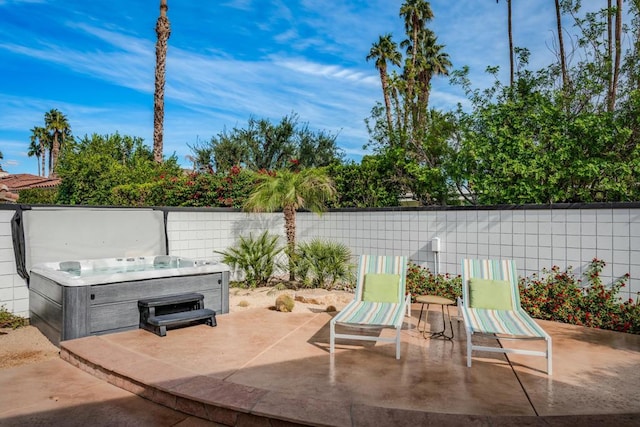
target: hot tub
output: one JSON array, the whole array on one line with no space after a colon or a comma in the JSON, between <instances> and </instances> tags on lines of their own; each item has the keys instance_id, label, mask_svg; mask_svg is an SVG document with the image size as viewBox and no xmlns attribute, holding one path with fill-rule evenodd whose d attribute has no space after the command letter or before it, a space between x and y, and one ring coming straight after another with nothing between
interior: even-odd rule
<instances>
[{"instance_id":1,"label":"hot tub","mask_svg":"<svg viewBox=\"0 0 640 427\"><path fill-rule=\"evenodd\" d=\"M143 256L43 263L35 266L30 271L29 291L30 321L35 326L56 345L65 340L138 328L139 322L138 299L148 298L196 291L204 296L205 308L213 309L218 313L229 313L229 267L223 264L207 261L199 261L172 256L151 256Z\"/></svg>"}]
</instances>

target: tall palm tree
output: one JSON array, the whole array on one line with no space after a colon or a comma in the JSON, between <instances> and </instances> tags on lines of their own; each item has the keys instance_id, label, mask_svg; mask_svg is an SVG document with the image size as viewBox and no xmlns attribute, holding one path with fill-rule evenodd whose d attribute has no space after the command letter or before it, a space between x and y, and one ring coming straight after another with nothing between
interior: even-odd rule
<instances>
[{"instance_id":1,"label":"tall palm tree","mask_svg":"<svg viewBox=\"0 0 640 427\"><path fill-rule=\"evenodd\" d=\"M414 90L415 70L417 59L417 54L419 35L424 28L425 24L434 17L429 2L424 0L407 0L401 5L400 12L400 16L404 18L405 22L405 29L411 40L411 51L410 66L407 72L407 78L408 82L407 89L407 95L409 99L413 99Z\"/></svg>"},{"instance_id":2,"label":"tall palm tree","mask_svg":"<svg viewBox=\"0 0 640 427\"><path fill-rule=\"evenodd\" d=\"M295 268L294 261L296 234L296 210L301 209L308 209L318 214L326 210L326 203L335 196L336 190L332 180L323 169L310 168L297 172L286 170L280 170L274 175L262 175L260 182L245 202L244 209L253 212L273 212L282 208L285 222L284 226L287 240L287 253L289 257L289 275L291 281L295 280Z\"/></svg>"},{"instance_id":3,"label":"tall palm tree","mask_svg":"<svg viewBox=\"0 0 640 427\"><path fill-rule=\"evenodd\" d=\"M444 45L437 44L437 38L433 32L427 29L422 34L422 38L420 39L419 60L417 67L417 80L420 86L417 94L418 102L418 120L419 128L423 130L428 109L428 105L430 93L430 82L434 76L443 75L449 75L449 70L452 65L449 55L443 51Z\"/></svg>"},{"instance_id":4,"label":"tall palm tree","mask_svg":"<svg viewBox=\"0 0 640 427\"><path fill-rule=\"evenodd\" d=\"M375 59L375 67L379 70L383 93L386 111L389 133L393 128L388 80L387 65L388 62L393 65L399 66L402 59L402 54L397 50L397 45L392 39L391 33L379 37L379 41L373 44L366 60Z\"/></svg>"},{"instance_id":5,"label":"tall palm tree","mask_svg":"<svg viewBox=\"0 0 640 427\"><path fill-rule=\"evenodd\" d=\"M36 126L31 129L31 134L30 139L31 141L30 150L28 154L29 157L35 155L39 161L38 172L39 176L45 176L45 169L46 151L48 143L48 135L47 131L44 127ZM37 146L32 149L31 145L35 145L37 140Z\"/></svg>"},{"instance_id":6,"label":"tall palm tree","mask_svg":"<svg viewBox=\"0 0 640 427\"><path fill-rule=\"evenodd\" d=\"M30 157L36 157L37 166L38 172L38 176L42 176L40 169L40 159L41 153L39 143L37 142L37 138L33 133L30 137L30 144L27 152L27 156Z\"/></svg>"},{"instance_id":7,"label":"tall palm tree","mask_svg":"<svg viewBox=\"0 0 640 427\"><path fill-rule=\"evenodd\" d=\"M434 18L434 15L431 9L429 2L424 0L407 0L401 5L400 12L400 16L404 18L405 22L405 30L411 35L412 47L412 65L415 66L416 57L419 33L424 27L425 23Z\"/></svg>"},{"instance_id":8,"label":"tall palm tree","mask_svg":"<svg viewBox=\"0 0 640 427\"><path fill-rule=\"evenodd\" d=\"M66 116L57 109L53 109L45 113L45 125L46 129L51 135L51 152L50 150L51 160L49 170L49 176L55 176L55 171L60 151L61 145L68 136L70 132L70 126Z\"/></svg>"},{"instance_id":9,"label":"tall palm tree","mask_svg":"<svg viewBox=\"0 0 640 427\"><path fill-rule=\"evenodd\" d=\"M164 93L166 70L166 62L168 42L171 32L170 23L167 14L168 9L167 0L160 0L160 15L157 21L155 30L157 35L156 52L155 81L154 104L154 132L153 153L155 162L160 163L163 161L163 133L164 111Z\"/></svg>"}]
</instances>

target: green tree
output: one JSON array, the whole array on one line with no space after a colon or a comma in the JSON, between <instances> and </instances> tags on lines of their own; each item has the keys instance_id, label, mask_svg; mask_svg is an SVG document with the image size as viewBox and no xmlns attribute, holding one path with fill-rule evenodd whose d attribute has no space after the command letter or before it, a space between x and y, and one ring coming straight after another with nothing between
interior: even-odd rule
<instances>
[{"instance_id":1,"label":"green tree","mask_svg":"<svg viewBox=\"0 0 640 427\"><path fill-rule=\"evenodd\" d=\"M163 133L164 111L164 92L166 77L166 60L167 56L168 42L171 32L170 23L167 14L168 9L167 0L160 0L160 15L157 20L155 29L157 37L156 48L155 82L154 101L154 130L153 153L154 161L160 164L163 160Z\"/></svg>"},{"instance_id":2,"label":"green tree","mask_svg":"<svg viewBox=\"0 0 640 427\"><path fill-rule=\"evenodd\" d=\"M374 106L369 117L366 121L370 137L369 145L390 170L390 179L396 188L395 194L410 194L423 203L449 203L449 183L442 166L450 152L448 140L452 133L450 116L428 108L432 81L435 76L447 76L452 65L443 45L438 43L436 35L426 25L434 17L428 1L420 0L408 0L401 5L400 14L404 19L407 38L399 44L405 53L404 61L398 61L404 65L399 73L386 68L380 69L381 77L388 85L384 111L379 105ZM397 65L396 61L388 64Z\"/></svg>"},{"instance_id":3,"label":"green tree","mask_svg":"<svg viewBox=\"0 0 640 427\"><path fill-rule=\"evenodd\" d=\"M49 141L51 145L50 149L50 153L49 176L57 176L56 168L57 168L58 159L62 144L71 138L71 129L67 117L57 109L53 109L46 113L45 114L45 129L50 133L51 137Z\"/></svg>"},{"instance_id":4,"label":"green tree","mask_svg":"<svg viewBox=\"0 0 640 427\"><path fill-rule=\"evenodd\" d=\"M176 159L172 157L160 165L155 163L151 149L143 143L143 139L136 137L122 136L117 133L110 135L98 135L86 136L79 141L64 145L59 165L58 174L62 181L59 187L58 202L64 204L99 205L107 205L112 203L112 191L115 186L127 184L139 184L156 181L160 176L178 176L181 172Z\"/></svg>"},{"instance_id":5,"label":"green tree","mask_svg":"<svg viewBox=\"0 0 640 427\"><path fill-rule=\"evenodd\" d=\"M208 144L202 144L191 147L198 162L203 164L207 163L212 164L215 171L226 172L236 165L255 171L266 170L277 170L294 166L298 168L321 167L340 161L342 154L336 144L336 137L323 131L317 132L311 131L307 124L299 124L297 114L283 117L279 123L273 124L267 119L260 119L250 118L246 128L234 128L230 131L225 130L212 139Z\"/></svg>"},{"instance_id":6,"label":"green tree","mask_svg":"<svg viewBox=\"0 0 640 427\"><path fill-rule=\"evenodd\" d=\"M330 200L334 198L336 191L332 180L323 169L309 168L298 172L294 172L286 169L280 170L273 174L263 174L258 184L245 203L245 210L255 212L272 212L282 209L284 216L284 225L287 242L287 254L289 258L289 272L291 281L295 280L296 216L296 211L300 209L307 209L317 213L323 212Z\"/></svg>"},{"instance_id":7,"label":"green tree","mask_svg":"<svg viewBox=\"0 0 640 427\"><path fill-rule=\"evenodd\" d=\"M399 189L395 183L392 174L392 169L387 167L385 159L379 155L368 155L363 157L360 163L351 162L332 165L327 169L335 184L337 196L331 207L340 208L349 208L353 207L362 208L398 206Z\"/></svg>"},{"instance_id":8,"label":"green tree","mask_svg":"<svg viewBox=\"0 0 640 427\"><path fill-rule=\"evenodd\" d=\"M528 49L514 48L517 65L514 84L506 87L497 80L498 67L488 67L487 71L496 79L496 84L484 90L472 89L465 69L456 72L453 81L464 88L472 104L472 112L459 110L456 114L458 128L452 139L456 153L446 167L450 180L458 186L463 197L473 204L631 201L640 199L640 101L638 65L640 40L640 17L637 0L629 3L630 26L615 29L621 10L608 1L608 7L593 12L581 13L580 2L562 0L555 13L570 14L579 33L573 51L567 54L567 58L581 58L575 63L563 62L562 54L558 62L536 71L528 69ZM623 53L619 40L630 40L629 49Z\"/></svg>"}]
</instances>

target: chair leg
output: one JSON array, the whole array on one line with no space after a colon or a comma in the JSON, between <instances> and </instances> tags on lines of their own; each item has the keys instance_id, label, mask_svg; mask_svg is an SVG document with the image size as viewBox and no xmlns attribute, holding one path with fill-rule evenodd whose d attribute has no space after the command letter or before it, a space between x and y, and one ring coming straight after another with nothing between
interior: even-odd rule
<instances>
[{"instance_id":1,"label":"chair leg","mask_svg":"<svg viewBox=\"0 0 640 427\"><path fill-rule=\"evenodd\" d=\"M332 321L330 324L330 354L333 354L335 350L335 325Z\"/></svg>"},{"instance_id":2,"label":"chair leg","mask_svg":"<svg viewBox=\"0 0 640 427\"><path fill-rule=\"evenodd\" d=\"M401 326L397 328L396 337L396 359L398 360L400 359L401 339Z\"/></svg>"},{"instance_id":3,"label":"chair leg","mask_svg":"<svg viewBox=\"0 0 640 427\"><path fill-rule=\"evenodd\" d=\"M550 377L552 374L552 342L551 337L546 338L547 344L547 372Z\"/></svg>"},{"instance_id":4,"label":"chair leg","mask_svg":"<svg viewBox=\"0 0 640 427\"><path fill-rule=\"evenodd\" d=\"M471 367L472 361L472 348L471 333L469 332L467 332L467 367Z\"/></svg>"}]
</instances>

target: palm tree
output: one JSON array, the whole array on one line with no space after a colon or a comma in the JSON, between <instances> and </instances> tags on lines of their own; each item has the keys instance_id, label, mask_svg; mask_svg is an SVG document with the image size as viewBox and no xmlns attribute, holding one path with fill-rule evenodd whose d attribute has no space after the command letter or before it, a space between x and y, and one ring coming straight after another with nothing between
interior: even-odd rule
<instances>
[{"instance_id":1,"label":"palm tree","mask_svg":"<svg viewBox=\"0 0 640 427\"><path fill-rule=\"evenodd\" d=\"M434 18L429 2L422 0L406 0L401 6L399 15L405 19L405 27L407 34L411 34L412 48L412 65L415 66L419 33L424 27L425 23Z\"/></svg>"},{"instance_id":2,"label":"palm tree","mask_svg":"<svg viewBox=\"0 0 640 427\"><path fill-rule=\"evenodd\" d=\"M295 268L294 261L296 234L296 210L301 209L307 209L319 214L326 210L326 203L335 196L336 190L332 180L323 169L310 168L297 172L286 170L280 170L274 175L263 174L260 181L245 203L244 209L253 212L271 212L282 209L285 222L284 226L287 240L287 254L289 258L289 275L291 281L295 280Z\"/></svg>"},{"instance_id":3,"label":"palm tree","mask_svg":"<svg viewBox=\"0 0 640 427\"><path fill-rule=\"evenodd\" d=\"M160 0L160 15L157 21L156 26L157 41L156 46L155 86L154 99L154 132L153 153L155 162L160 163L163 161L163 132L164 110L164 94L168 40L171 32L170 23L167 14L168 9L167 0Z\"/></svg>"},{"instance_id":4,"label":"palm tree","mask_svg":"<svg viewBox=\"0 0 640 427\"><path fill-rule=\"evenodd\" d=\"M410 68L408 71L408 77L407 94L409 99L413 98L414 75L417 59L417 54L419 34L424 28L425 24L434 17L429 2L422 0L407 0L401 5L400 12L400 16L404 18L405 22L405 29L407 33L411 38L411 55Z\"/></svg>"},{"instance_id":5,"label":"palm tree","mask_svg":"<svg viewBox=\"0 0 640 427\"><path fill-rule=\"evenodd\" d=\"M430 83L433 77L439 75L449 76L449 70L452 65L449 55L443 51L444 45L437 44L437 38L431 30L425 30L420 41L419 60L417 71L417 79L420 86L417 96L418 98L419 118L418 122L421 129L424 124L424 120L426 116L430 93Z\"/></svg>"},{"instance_id":6,"label":"palm tree","mask_svg":"<svg viewBox=\"0 0 640 427\"><path fill-rule=\"evenodd\" d=\"M45 126L47 131L51 133L51 149L50 154L51 158L49 170L49 176L55 176L55 171L62 142L69 136L70 130L70 126L66 116L57 109L53 109L46 113L45 114Z\"/></svg>"},{"instance_id":7,"label":"palm tree","mask_svg":"<svg viewBox=\"0 0 640 427\"><path fill-rule=\"evenodd\" d=\"M30 157L36 157L38 172L38 176L42 176L40 169L40 159L41 153L39 143L37 143L37 138L36 136L32 134L30 138L30 144L27 152L27 156Z\"/></svg>"},{"instance_id":8,"label":"palm tree","mask_svg":"<svg viewBox=\"0 0 640 427\"><path fill-rule=\"evenodd\" d=\"M379 70L381 81L385 105L389 132L393 129L391 109L391 104L389 94L389 89L387 67L387 61L393 65L399 66L401 62L402 57L401 53L397 50L397 45L392 39L391 34L387 34L379 37L379 41L373 44L366 60L375 59L375 67Z\"/></svg>"},{"instance_id":9,"label":"palm tree","mask_svg":"<svg viewBox=\"0 0 640 427\"><path fill-rule=\"evenodd\" d=\"M31 137L30 135L31 144L29 148L28 156L30 157L35 155L39 161L38 172L39 176L45 176L45 166L46 152L48 141L48 135L47 131L44 127L36 126L31 129ZM36 140L38 144L36 146Z\"/></svg>"}]
</instances>

